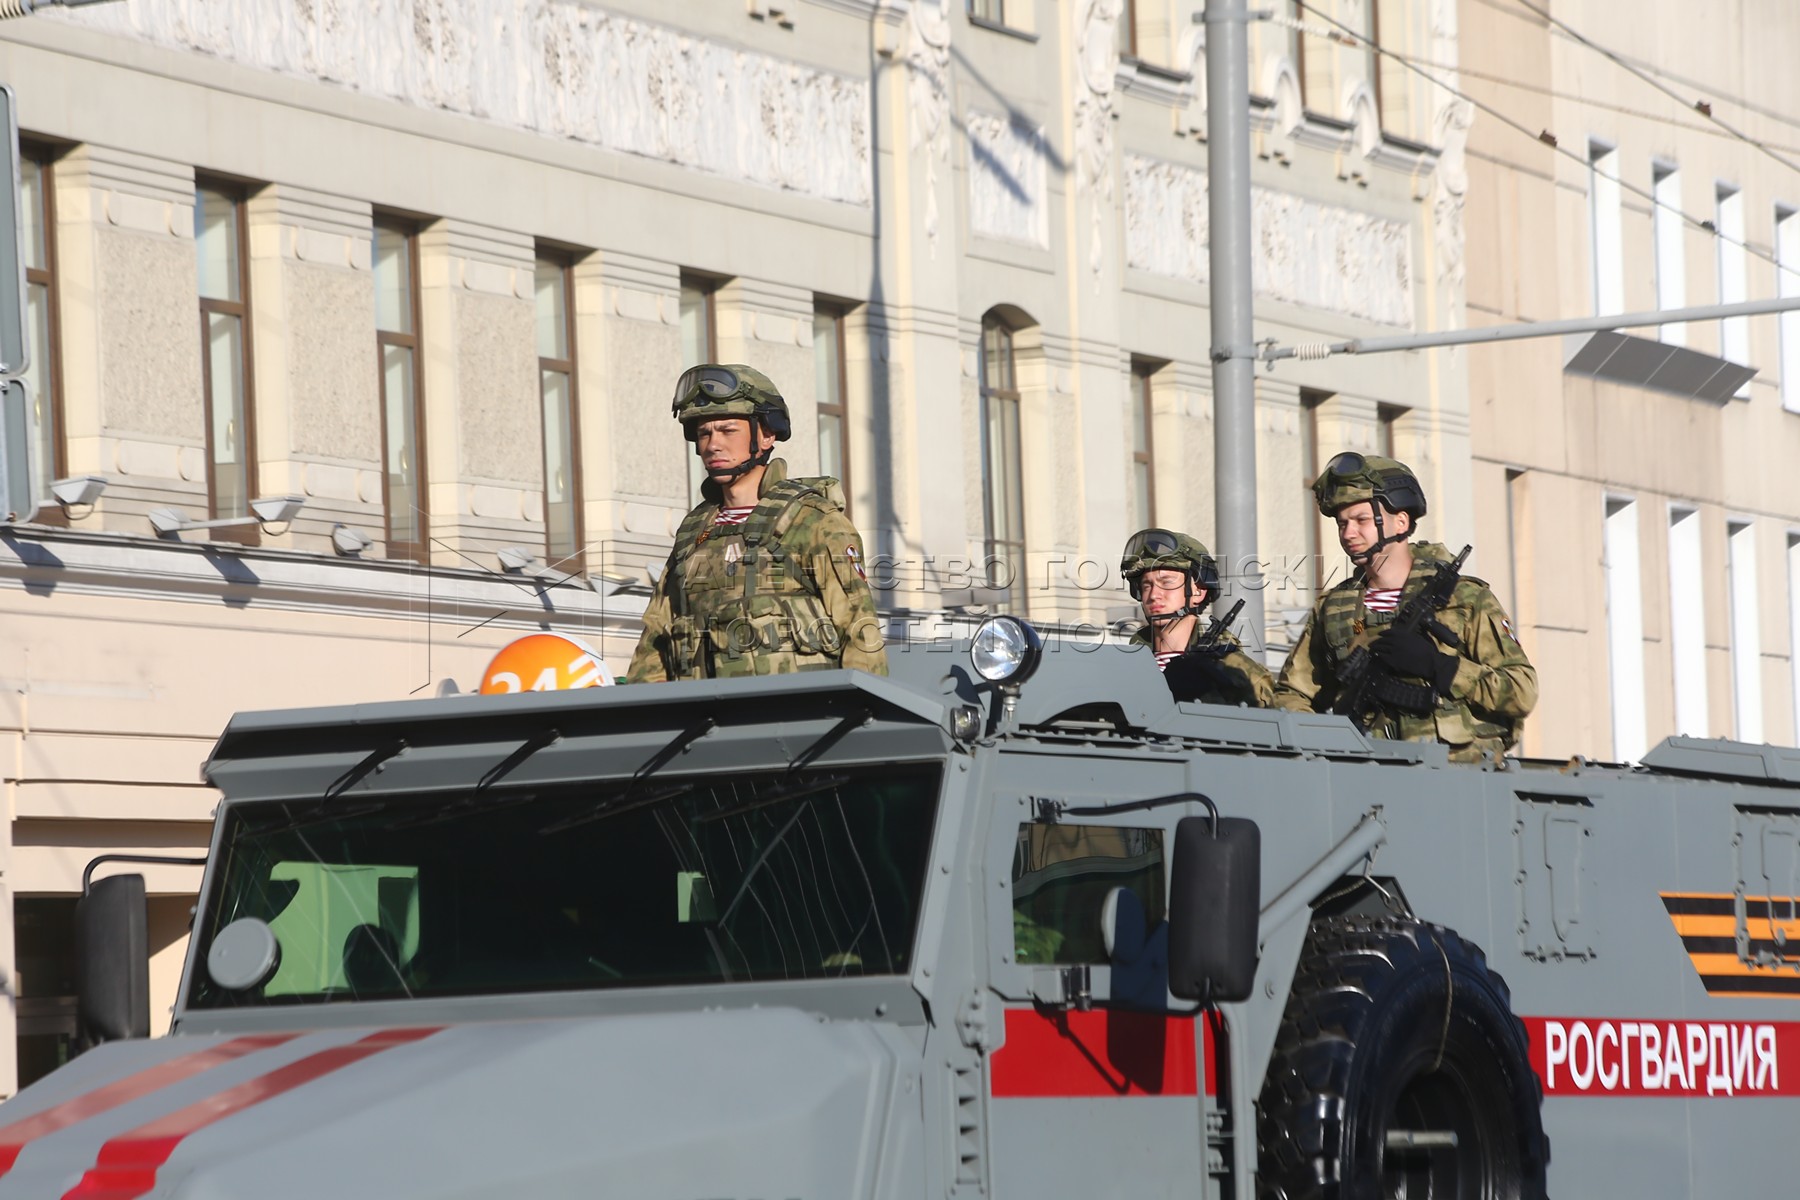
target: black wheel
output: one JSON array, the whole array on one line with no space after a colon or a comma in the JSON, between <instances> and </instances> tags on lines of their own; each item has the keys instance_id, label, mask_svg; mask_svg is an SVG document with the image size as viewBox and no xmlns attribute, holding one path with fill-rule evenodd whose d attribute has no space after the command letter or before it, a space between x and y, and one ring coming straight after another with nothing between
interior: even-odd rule
<instances>
[{"instance_id":1,"label":"black wheel","mask_svg":"<svg viewBox=\"0 0 1800 1200\"><path fill-rule=\"evenodd\" d=\"M1271 1200L1533 1200L1544 1196L1549 1149L1540 1118L1541 1091L1529 1063L1527 1038L1502 977L1489 970L1481 950L1443 927L1396 919L1353 916L1318 920L1308 935L1259 1104L1259 1192Z\"/></svg>"}]
</instances>

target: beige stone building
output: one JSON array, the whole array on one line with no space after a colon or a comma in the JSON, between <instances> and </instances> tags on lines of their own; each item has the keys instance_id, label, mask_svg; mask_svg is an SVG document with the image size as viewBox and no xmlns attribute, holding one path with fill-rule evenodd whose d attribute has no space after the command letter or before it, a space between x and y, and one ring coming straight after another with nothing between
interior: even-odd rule
<instances>
[{"instance_id":1,"label":"beige stone building","mask_svg":"<svg viewBox=\"0 0 1800 1200\"><path fill-rule=\"evenodd\" d=\"M991 583L1010 607L1058 629L1102 621L1126 600L1113 571L1125 535L1147 524L1213 532L1201 0L398 0L326 5L290 0L125 0L0 24L0 79L15 88L25 144L35 351L31 440L44 480L101 479L104 493L0 529L7 821L0 823L0 1094L55 1064L71 1030L68 929L84 863L103 851L203 852L213 796L198 774L212 740L234 710L471 691L495 648L538 627L580 635L619 670L632 649L649 582L693 493L686 448L667 412L673 378L692 361L750 361L779 382L797 419L786 455L797 471L842 475L896 640ZM1462 323L1464 176L1447 94L1292 16L1252 34L1259 336L1310 342ZM1417 465L1432 492L1432 533L1453 541L1473 534L1469 397L1462 367L1418 357L1289 364L1258 379L1261 552L1273 581L1268 653L1277 658L1331 551L1304 484L1338 448L1392 449ZM1452 0L1321 0L1333 21L1454 69L1458 41ZM151 867L157 1010L171 1002L197 870ZM281 522L258 523L252 500L300 500Z\"/></svg>"},{"instance_id":2,"label":"beige stone building","mask_svg":"<svg viewBox=\"0 0 1800 1200\"><path fill-rule=\"evenodd\" d=\"M1555 338L1468 350L1479 545L1507 549L1482 564L1520 621L1544 689L1525 744L1532 753L1634 758L1672 732L1795 745L1800 694L1800 481L1800 313L1637 330L1635 334L1758 368L1754 381L1730 399L1704 400L1563 370L1573 346ZM1588 0L1554 5L1555 26L1519 4L1461 4L1464 86L1489 111L1473 112L1467 152L1468 318L1473 325L1674 308L1800 294L1800 89L1785 55L1800 37L1800 9L1769 0L1696 19L1691 7L1657 1L1622 17L1618 6Z\"/></svg>"}]
</instances>

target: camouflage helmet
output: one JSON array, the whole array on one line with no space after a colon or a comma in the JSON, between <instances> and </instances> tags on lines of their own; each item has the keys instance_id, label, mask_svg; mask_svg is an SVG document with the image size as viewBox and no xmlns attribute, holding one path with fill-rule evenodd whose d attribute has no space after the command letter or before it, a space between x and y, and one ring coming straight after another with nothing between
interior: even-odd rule
<instances>
[{"instance_id":1,"label":"camouflage helmet","mask_svg":"<svg viewBox=\"0 0 1800 1200\"><path fill-rule=\"evenodd\" d=\"M702 364L685 370L677 381L671 408L673 416L682 423L687 440L695 441L697 424L706 420L733 417L757 419L780 441L791 437L791 423L785 401L771 380L758 370L742 364Z\"/></svg>"},{"instance_id":2,"label":"camouflage helmet","mask_svg":"<svg viewBox=\"0 0 1800 1200\"><path fill-rule=\"evenodd\" d=\"M1134 591L1138 581L1145 572L1158 569L1182 570L1195 585L1214 593L1218 590L1219 579L1215 561L1205 546L1198 540L1188 535L1163 529L1146 529L1135 533L1128 539L1120 560L1120 574Z\"/></svg>"},{"instance_id":3,"label":"camouflage helmet","mask_svg":"<svg viewBox=\"0 0 1800 1200\"><path fill-rule=\"evenodd\" d=\"M1347 505L1367 500L1378 501L1391 511L1407 513L1416 521L1426 515L1427 505L1421 485L1408 467L1394 459L1345 451L1332 458L1312 487L1321 514L1330 518Z\"/></svg>"}]
</instances>

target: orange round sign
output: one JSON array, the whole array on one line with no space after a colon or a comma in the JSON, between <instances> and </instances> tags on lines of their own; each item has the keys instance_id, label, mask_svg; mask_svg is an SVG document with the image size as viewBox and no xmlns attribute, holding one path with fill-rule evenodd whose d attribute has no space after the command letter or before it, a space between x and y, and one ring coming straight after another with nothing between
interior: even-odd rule
<instances>
[{"instance_id":1,"label":"orange round sign","mask_svg":"<svg viewBox=\"0 0 1800 1200\"><path fill-rule=\"evenodd\" d=\"M517 639L501 649L486 667L479 690L483 694L502 694L536 691L564 690L609 685L614 681L609 670L596 652L579 640L558 634L538 633Z\"/></svg>"}]
</instances>

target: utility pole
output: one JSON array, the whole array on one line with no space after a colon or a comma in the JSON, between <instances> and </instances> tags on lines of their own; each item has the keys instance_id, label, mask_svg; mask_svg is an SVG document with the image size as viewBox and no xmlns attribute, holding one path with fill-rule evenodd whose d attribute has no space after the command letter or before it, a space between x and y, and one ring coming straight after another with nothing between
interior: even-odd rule
<instances>
[{"instance_id":1,"label":"utility pole","mask_svg":"<svg viewBox=\"0 0 1800 1200\"><path fill-rule=\"evenodd\" d=\"M1260 653L1266 641L1261 569L1257 557L1257 475L1254 384L1247 33L1246 0L1207 0L1204 12L1207 103L1211 349L1215 440L1215 549L1225 585L1245 601L1243 623L1253 651Z\"/></svg>"}]
</instances>

